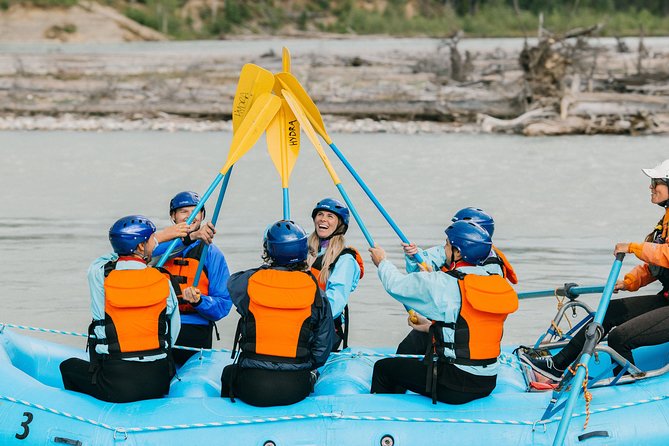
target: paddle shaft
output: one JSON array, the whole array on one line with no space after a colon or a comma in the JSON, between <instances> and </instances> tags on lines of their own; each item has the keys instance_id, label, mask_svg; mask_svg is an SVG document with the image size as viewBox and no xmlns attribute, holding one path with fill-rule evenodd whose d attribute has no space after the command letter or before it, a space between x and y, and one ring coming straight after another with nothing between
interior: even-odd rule
<instances>
[{"instance_id":1,"label":"paddle shaft","mask_svg":"<svg viewBox=\"0 0 669 446\"><path fill-rule=\"evenodd\" d=\"M212 216L211 222L214 227L216 226L218 218L222 204L227 188L232 171L232 166L226 174L224 179L222 183L217 202L214 212ZM199 283L208 251L209 245L205 243L203 250L201 254L196 272L193 283L192 287L197 287Z\"/></svg>"},{"instance_id":2,"label":"paddle shaft","mask_svg":"<svg viewBox=\"0 0 669 446\"><path fill-rule=\"evenodd\" d=\"M211 184L203 195L199 203L195 207L188 219L186 220L186 224L191 224L213 192L217 186L222 180L225 174L219 172ZM163 267L167 261L169 256L172 252L176 246L179 240L174 238L170 244L165 252L155 267Z\"/></svg>"},{"instance_id":3,"label":"paddle shaft","mask_svg":"<svg viewBox=\"0 0 669 446\"><path fill-rule=\"evenodd\" d=\"M553 446L562 446L573 414L575 404L581 390L581 388L596 342L586 342L585 351L581 356L579 362L585 367L578 367L574 380L571 384L571 390L555 437L553 442ZM625 253L617 254L608 278L598 307L594 317L593 324L601 325L609 305L615 284L619 275Z\"/></svg>"},{"instance_id":4,"label":"paddle shaft","mask_svg":"<svg viewBox=\"0 0 669 446\"><path fill-rule=\"evenodd\" d=\"M338 176L324 150L312 125L300 103L288 90L282 90L284 98L295 115L302 129L312 143L334 183L342 196L368 243L371 248L375 246L374 241L345 190Z\"/></svg>"},{"instance_id":5,"label":"paddle shaft","mask_svg":"<svg viewBox=\"0 0 669 446\"><path fill-rule=\"evenodd\" d=\"M410 242L406 236L397 225L364 181L335 144L327 138L324 138L337 156L377 208L401 240L403 242L409 244ZM417 263L427 267L426 262L418 252L413 256Z\"/></svg>"},{"instance_id":6,"label":"paddle shaft","mask_svg":"<svg viewBox=\"0 0 669 446\"><path fill-rule=\"evenodd\" d=\"M525 292L518 293L518 299L527 299L541 297L555 296L558 289L548 289L550 290L545 290ZM574 295L601 293L604 291L604 286L586 286L580 287L577 286L569 288L569 292ZM562 295L558 294L560 296L564 296Z\"/></svg>"}]
</instances>

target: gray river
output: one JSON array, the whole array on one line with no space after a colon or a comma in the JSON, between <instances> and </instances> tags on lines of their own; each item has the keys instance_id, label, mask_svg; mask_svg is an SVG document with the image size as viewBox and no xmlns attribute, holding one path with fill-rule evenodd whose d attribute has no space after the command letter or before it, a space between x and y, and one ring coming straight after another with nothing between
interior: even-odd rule
<instances>
[{"instance_id":1,"label":"gray river","mask_svg":"<svg viewBox=\"0 0 669 446\"><path fill-rule=\"evenodd\" d=\"M591 286L604 283L613 261L612 248L617 241L640 241L661 216L661 209L649 203L648 181L639 168L654 166L668 156L667 137L582 136L542 138L490 135L437 135L345 134L332 137L408 237L424 247L443 243L443 231L455 210L472 205L484 208L496 219L495 244L504 250L521 278L517 291L548 289L569 281ZM0 284L0 322L85 332L89 317L86 269L93 259L111 249L106 236L109 226L122 215L144 213L160 227L168 224L168 201L176 192L187 189L203 192L225 162L231 133L164 133L4 132L0 134ZM260 264L261 236L266 225L282 216L281 185L262 140L236 165L219 219L216 243L223 251L233 272ZM407 331L404 309L384 292L366 252L366 241L353 222L346 239L365 252L367 273L351 299L351 345L378 346L396 344ZM306 137L290 183L293 219L310 229L309 211L318 199L338 193ZM377 244L384 247L398 266L403 262L397 237L330 151L333 164ZM518 312L510 316L505 333L505 343L532 342L546 327L556 308L554 297L522 301ZM230 348L237 316L233 313L218 324L223 338L216 346ZM82 339L49 335L57 341L84 345ZM623 273L638 261L628 257L623 267ZM597 295L585 299L596 306Z\"/></svg>"}]
</instances>

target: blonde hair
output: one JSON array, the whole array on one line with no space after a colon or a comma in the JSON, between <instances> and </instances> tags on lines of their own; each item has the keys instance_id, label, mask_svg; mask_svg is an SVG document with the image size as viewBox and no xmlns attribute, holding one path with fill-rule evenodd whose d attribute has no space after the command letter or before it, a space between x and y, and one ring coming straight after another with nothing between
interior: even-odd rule
<instances>
[{"instance_id":1,"label":"blonde hair","mask_svg":"<svg viewBox=\"0 0 669 446\"><path fill-rule=\"evenodd\" d=\"M343 235L336 235L330 239L324 255L320 272L318 279L322 283L327 283L330 272L330 267L334 260L338 257L345 247L345 240ZM320 239L315 231L308 237L308 243L309 251L307 261L310 268L317 258L320 247Z\"/></svg>"}]
</instances>

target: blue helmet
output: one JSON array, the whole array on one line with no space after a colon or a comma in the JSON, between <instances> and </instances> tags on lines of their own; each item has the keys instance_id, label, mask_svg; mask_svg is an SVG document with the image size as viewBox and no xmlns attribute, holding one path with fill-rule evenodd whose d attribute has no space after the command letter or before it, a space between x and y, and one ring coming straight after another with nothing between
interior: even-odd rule
<instances>
[{"instance_id":1,"label":"blue helmet","mask_svg":"<svg viewBox=\"0 0 669 446\"><path fill-rule=\"evenodd\" d=\"M294 222L289 220L279 220L268 227L265 232L264 241L264 245L267 253L277 265L287 265L302 262L307 259L308 249L308 238L304 229Z\"/></svg>"},{"instance_id":2,"label":"blue helmet","mask_svg":"<svg viewBox=\"0 0 669 446\"><path fill-rule=\"evenodd\" d=\"M494 219L487 213L480 208L468 207L460 210L452 217L451 221L454 222L463 220L466 221L472 221L483 227L489 234L492 238L494 231Z\"/></svg>"},{"instance_id":3,"label":"blue helmet","mask_svg":"<svg viewBox=\"0 0 669 446\"><path fill-rule=\"evenodd\" d=\"M318 211L322 210L330 212L336 214L341 220L344 225L348 227L350 215L349 210L346 205L335 199L331 198L325 198L318 202L314 208L311 215L313 220L318 212Z\"/></svg>"},{"instance_id":4,"label":"blue helmet","mask_svg":"<svg viewBox=\"0 0 669 446\"><path fill-rule=\"evenodd\" d=\"M117 220L112 226L109 231L109 239L115 252L120 255L127 255L132 254L140 243L147 241L156 230L155 225L145 217L140 215L130 215Z\"/></svg>"},{"instance_id":5,"label":"blue helmet","mask_svg":"<svg viewBox=\"0 0 669 446\"><path fill-rule=\"evenodd\" d=\"M489 256L492 246L491 238L488 232L481 226L471 221L462 220L452 223L445 231L446 235L452 246L459 250L463 259L467 262L475 265L479 264Z\"/></svg>"},{"instance_id":6,"label":"blue helmet","mask_svg":"<svg viewBox=\"0 0 669 446\"><path fill-rule=\"evenodd\" d=\"M170 214L178 209L185 207L193 206L197 206L200 202L200 198L198 194L194 192L188 191L184 191L177 194L171 199L170 204ZM202 207L202 211L204 212L204 207Z\"/></svg>"}]
</instances>

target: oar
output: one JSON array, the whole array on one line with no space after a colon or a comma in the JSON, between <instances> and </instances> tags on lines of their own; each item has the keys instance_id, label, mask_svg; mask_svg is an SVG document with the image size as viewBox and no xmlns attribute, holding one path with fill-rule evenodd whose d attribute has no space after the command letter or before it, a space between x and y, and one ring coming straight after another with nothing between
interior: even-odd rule
<instances>
[{"instance_id":1,"label":"oar","mask_svg":"<svg viewBox=\"0 0 669 446\"><path fill-rule=\"evenodd\" d=\"M318 133L332 149L337 156L345 166L396 233L404 243L410 243L408 239L381 204L370 189L337 147L327 133L319 110L304 88L292 74L288 72L284 72L275 75L279 80L285 89L289 91L298 101L312 125ZM420 254L417 252L414 256L415 260L426 270L430 270L427 264Z\"/></svg>"},{"instance_id":2,"label":"oar","mask_svg":"<svg viewBox=\"0 0 669 446\"><path fill-rule=\"evenodd\" d=\"M281 99L281 107L267 129L266 135L268 152L280 176L281 180L283 196L283 220L290 220L289 185L289 179L299 154L300 146L300 126L294 114L284 99Z\"/></svg>"},{"instance_id":3,"label":"oar","mask_svg":"<svg viewBox=\"0 0 669 446\"><path fill-rule=\"evenodd\" d=\"M326 155L323 148L320 143L317 135L314 129L297 100L289 91L284 89L282 92L284 98L295 115L305 133L316 149L325 167L354 217L356 221L371 248L376 245L345 190L339 178Z\"/></svg>"},{"instance_id":4,"label":"oar","mask_svg":"<svg viewBox=\"0 0 669 446\"><path fill-rule=\"evenodd\" d=\"M237 161L254 145L274 117L281 105L280 99L270 93L264 93L257 98L253 103L247 115L233 136L227 161L202 197L200 201L191 214L186 223L191 224L210 196L216 187L234 164ZM157 265L158 267L162 267L178 242L178 239L173 240Z\"/></svg>"},{"instance_id":5,"label":"oar","mask_svg":"<svg viewBox=\"0 0 669 446\"><path fill-rule=\"evenodd\" d=\"M586 332L586 340L581 357L579 359L579 364L574 379L571 384L570 394L559 425L558 430L553 442L553 446L559 446L563 444L572 416L575 404L580 392L583 381L593 352L602 334L601 325L609 305L615 284L618 278L625 253L618 253L614 262L608 278L598 307L593 320L587 327Z\"/></svg>"},{"instance_id":6,"label":"oar","mask_svg":"<svg viewBox=\"0 0 669 446\"><path fill-rule=\"evenodd\" d=\"M237 132L253 103L257 97L263 94L271 92L274 81L274 77L272 73L254 64L246 64L242 68L233 100L233 111L232 115L233 135ZM223 201L225 195L232 171L232 165L224 177L219 194L216 206L212 216L211 223L215 228ZM209 245L205 244L201 253L193 284L194 288L198 286L206 257L208 252Z\"/></svg>"},{"instance_id":7,"label":"oar","mask_svg":"<svg viewBox=\"0 0 669 446\"><path fill-rule=\"evenodd\" d=\"M604 291L604 286L577 286L574 284L565 284L565 286L553 289L525 292L518 293L519 299L527 299L541 297L556 296L565 296L573 299L579 296L579 295L601 293Z\"/></svg>"},{"instance_id":8,"label":"oar","mask_svg":"<svg viewBox=\"0 0 669 446\"><path fill-rule=\"evenodd\" d=\"M299 124L289 106L282 99L282 106L267 130L267 145L270 156L280 176L282 184L283 202L283 220L290 220L289 179L293 168L299 154L300 146L300 129ZM284 71L290 72L290 54L287 48L283 47L282 65ZM274 93L281 96L281 83L275 78L274 85Z\"/></svg>"}]
</instances>

